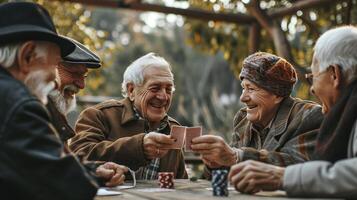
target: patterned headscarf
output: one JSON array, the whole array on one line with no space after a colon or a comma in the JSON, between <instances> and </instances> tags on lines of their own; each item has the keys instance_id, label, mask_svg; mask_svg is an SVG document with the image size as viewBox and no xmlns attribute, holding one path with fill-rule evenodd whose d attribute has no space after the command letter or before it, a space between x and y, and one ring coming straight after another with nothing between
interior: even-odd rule
<instances>
[{"instance_id":1,"label":"patterned headscarf","mask_svg":"<svg viewBox=\"0 0 357 200\"><path fill-rule=\"evenodd\" d=\"M292 91L293 87L297 80L297 75L295 70L289 62L282 58L272 54L264 52L257 52L247 57L243 62L243 66L240 75L240 80L247 79L256 84L260 87L277 95L283 97L289 96Z\"/></svg>"}]
</instances>

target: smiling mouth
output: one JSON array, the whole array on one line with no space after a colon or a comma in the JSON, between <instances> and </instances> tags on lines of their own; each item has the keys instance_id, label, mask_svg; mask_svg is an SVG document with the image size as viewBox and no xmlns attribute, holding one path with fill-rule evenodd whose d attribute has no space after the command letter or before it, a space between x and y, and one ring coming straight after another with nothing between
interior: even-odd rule
<instances>
[{"instance_id":1,"label":"smiling mouth","mask_svg":"<svg viewBox=\"0 0 357 200\"><path fill-rule=\"evenodd\" d=\"M155 108L160 109L166 106L163 105L165 104L156 105L158 104L150 104L150 106Z\"/></svg>"},{"instance_id":2,"label":"smiling mouth","mask_svg":"<svg viewBox=\"0 0 357 200\"><path fill-rule=\"evenodd\" d=\"M151 102L149 105L154 108L159 109L165 108L167 104L165 103L167 102Z\"/></svg>"},{"instance_id":3,"label":"smiling mouth","mask_svg":"<svg viewBox=\"0 0 357 200\"><path fill-rule=\"evenodd\" d=\"M250 110L251 110L257 107L257 105L247 105L247 109Z\"/></svg>"}]
</instances>

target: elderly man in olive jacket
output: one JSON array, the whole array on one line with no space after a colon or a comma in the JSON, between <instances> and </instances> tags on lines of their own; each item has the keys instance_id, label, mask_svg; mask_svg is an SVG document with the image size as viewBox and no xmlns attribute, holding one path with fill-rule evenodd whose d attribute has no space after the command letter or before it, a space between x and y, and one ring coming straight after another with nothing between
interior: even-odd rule
<instances>
[{"instance_id":1,"label":"elderly man in olive jacket","mask_svg":"<svg viewBox=\"0 0 357 200\"><path fill-rule=\"evenodd\" d=\"M232 135L232 142L229 146L221 137L210 135L206 135L193 139L192 144L192 149L196 152L201 153L203 161L209 168L228 167L240 162L247 160L255 160L279 166L285 166L310 160L313 152L317 133L323 118L321 110L321 106L313 102L291 97L290 95L297 78L294 67L289 62L282 58L272 54L264 52L258 52L251 55L244 60L242 70L240 74L241 84L243 89L240 99L246 106L237 113L233 121L234 132Z\"/></svg>"},{"instance_id":2,"label":"elderly man in olive jacket","mask_svg":"<svg viewBox=\"0 0 357 200\"><path fill-rule=\"evenodd\" d=\"M170 145L174 144L174 139L169 136L171 126L179 123L166 114L170 106L174 89L173 76L170 65L162 58L157 56L153 53L149 53L133 62L125 71L122 85L123 93L126 98L122 100L110 100L84 110L79 117L76 126L76 136L71 140L70 148L77 154L83 155L87 160L94 160L111 161L125 165L135 170L139 179L156 179L159 172L174 172L176 178L187 178L182 150L178 149L170 149Z\"/></svg>"}]
</instances>

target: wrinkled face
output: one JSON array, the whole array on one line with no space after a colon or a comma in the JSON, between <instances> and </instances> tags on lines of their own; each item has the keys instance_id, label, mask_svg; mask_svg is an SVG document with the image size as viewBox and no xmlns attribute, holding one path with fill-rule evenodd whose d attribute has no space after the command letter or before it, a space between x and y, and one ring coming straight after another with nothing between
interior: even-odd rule
<instances>
[{"instance_id":1,"label":"wrinkled face","mask_svg":"<svg viewBox=\"0 0 357 200\"><path fill-rule=\"evenodd\" d=\"M67 99L72 99L76 96L74 95L79 92L79 90L84 88L85 86L85 78L88 71L88 70L84 64L71 64L63 62L60 62L57 69L58 69L58 75L60 82L59 86L59 90L63 96Z\"/></svg>"},{"instance_id":2,"label":"wrinkled face","mask_svg":"<svg viewBox=\"0 0 357 200\"><path fill-rule=\"evenodd\" d=\"M241 101L246 104L247 108L247 119L254 124L262 128L268 125L268 124L272 119L275 115L280 103L283 98L278 96L259 87L256 84L244 78L241 84L243 89L242 94L240 97Z\"/></svg>"},{"instance_id":3,"label":"wrinkled face","mask_svg":"<svg viewBox=\"0 0 357 200\"><path fill-rule=\"evenodd\" d=\"M42 103L47 104L47 96L49 92L53 90L55 86L54 82L56 71L57 64L60 59L60 50L58 46L54 44L50 43L46 43L47 49L46 54L40 57L36 57L29 65L31 70L27 75L24 81L25 85L29 88L31 92L37 96L42 102Z\"/></svg>"},{"instance_id":4,"label":"wrinkled face","mask_svg":"<svg viewBox=\"0 0 357 200\"><path fill-rule=\"evenodd\" d=\"M330 76L328 72L328 70L321 72L319 70L319 64L318 60L317 60L314 55L311 68L313 77L312 85L310 89L313 94L318 98L322 105L322 111L325 115L330 109L334 103L334 97L335 91L334 93L334 88L332 85L332 81L330 80Z\"/></svg>"},{"instance_id":5,"label":"wrinkled face","mask_svg":"<svg viewBox=\"0 0 357 200\"><path fill-rule=\"evenodd\" d=\"M173 78L168 68L166 69L154 67L144 69L144 82L142 86L135 86L131 93L129 89L129 98L134 101L134 105L139 111L142 115L145 118L151 123L159 123L166 115L170 107L174 88Z\"/></svg>"},{"instance_id":6,"label":"wrinkled face","mask_svg":"<svg viewBox=\"0 0 357 200\"><path fill-rule=\"evenodd\" d=\"M76 105L76 100L75 96L79 91L85 87L85 78L88 71L84 64L72 64L68 63L60 62L57 68L58 71L56 79L59 84L58 90L51 92L50 95L51 98L60 112L65 115L74 109Z\"/></svg>"}]
</instances>

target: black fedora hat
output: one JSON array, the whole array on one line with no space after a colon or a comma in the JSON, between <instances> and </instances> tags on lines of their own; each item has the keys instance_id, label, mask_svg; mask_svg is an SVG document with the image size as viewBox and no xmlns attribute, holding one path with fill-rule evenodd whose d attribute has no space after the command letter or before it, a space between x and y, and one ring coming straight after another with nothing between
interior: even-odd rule
<instances>
[{"instance_id":1,"label":"black fedora hat","mask_svg":"<svg viewBox=\"0 0 357 200\"><path fill-rule=\"evenodd\" d=\"M88 68L97 68L101 67L101 61L99 57L93 52L91 51L82 44L79 42L71 38L67 38L70 39L76 46L76 47L74 51L68 55L62 58L65 63L74 64L83 64Z\"/></svg>"},{"instance_id":2,"label":"black fedora hat","mask_svg":"<svg viewBox=\"0 0 357 200\"><path fill-rule=\"evenodd\" d=\"M51 17L46 9L39 5L34 3L26 2L11 2L9 3L4 3L0 4L0 43L1 45L24 41L29 40L40 40L52 42L58 45L61 50L62 56L66 56L74 50L75 46L71 41L57 34L57 32Z\"/></svg>"}]
</instances>

